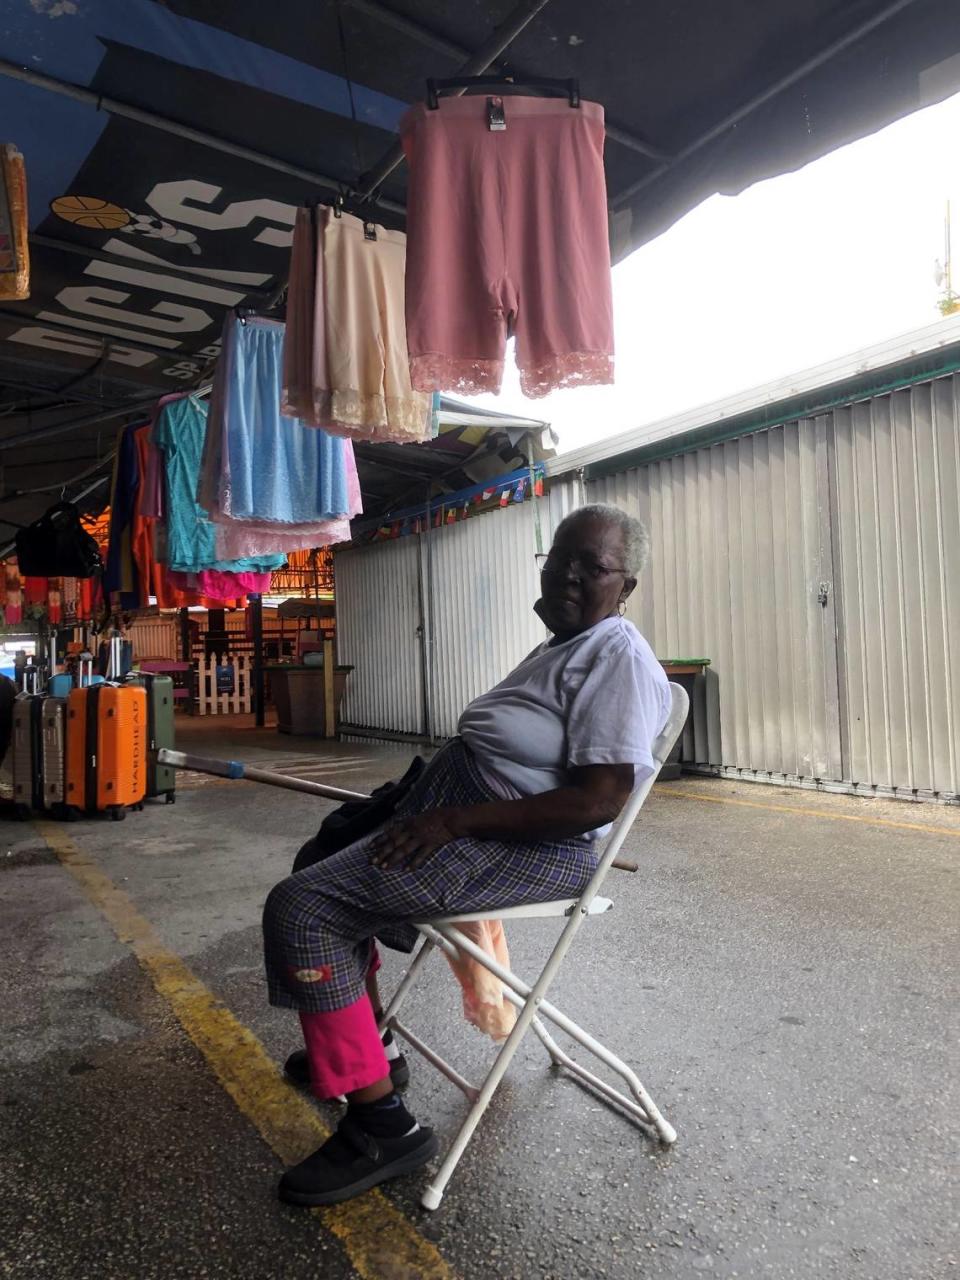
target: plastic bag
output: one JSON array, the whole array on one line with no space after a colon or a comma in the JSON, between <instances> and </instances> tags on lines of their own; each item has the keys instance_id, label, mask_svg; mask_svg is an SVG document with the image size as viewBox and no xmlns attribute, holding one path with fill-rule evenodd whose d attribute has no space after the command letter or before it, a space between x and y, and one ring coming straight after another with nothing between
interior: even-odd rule
<instances>
[{"instance_id":1,"label":"plastic bag","mask_svg":"<svg viewBox=\"0 0 960 1280\"><path fill-rule=\"evenodd\" d=\"M0 149L0 301L23 300L30 296L30 270L28 236L26 176L24 158L13 144L1 144Z\"/></svg>"},{"instance_id":2,"label":"plastic bag","mask_svg":"<svg viewBox=\"0 0 960 1280\"><path fill-rule=\"evenodd\" d=\"M68 576L80 578L89 578L102 571L102 563L96 540L82 528L78 507L70 503L62 502L53 506L39 519L16 535L16 551L20 574L25 577L53 577Z\"/></svg>"}]
</instances>

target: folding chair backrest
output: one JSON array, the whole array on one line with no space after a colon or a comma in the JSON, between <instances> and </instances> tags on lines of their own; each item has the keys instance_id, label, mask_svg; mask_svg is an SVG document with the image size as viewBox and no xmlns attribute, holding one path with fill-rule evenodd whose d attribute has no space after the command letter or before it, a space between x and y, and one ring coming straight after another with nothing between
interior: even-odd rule
<instances>
[{"instance_id":1,"label":"folding chair backrest","mask_svg":"<svg viewBox=\"0 0 960 1280\"><path fill-rule=\"evenodd\" d=\"M689 709L689 698L683 686L670 682L671 709L663 729L652 746L654 772L634 791L611 830L594 874L579 901L580 910L584 912L598 892L609 869L645 802L662 766L670 754L686 722Z\"/></svg>"}]
</instances>

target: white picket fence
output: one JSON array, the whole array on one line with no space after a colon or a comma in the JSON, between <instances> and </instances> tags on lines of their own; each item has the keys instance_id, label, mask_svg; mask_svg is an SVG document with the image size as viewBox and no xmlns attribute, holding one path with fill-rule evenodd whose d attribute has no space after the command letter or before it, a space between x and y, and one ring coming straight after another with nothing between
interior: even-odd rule
<instances>
[{"instance_id":1,"label":"white picket fence","mask_svg":"<svg viewBox=\"0 0 960 1280\"><path fill-rule=\"evenodd\" d=\"M220 715L252 712L252 659L245 655L232 655L220 657L212 655L196 662L196 708L199 715ZM226 676L227 669L232 669L232 681ZM228 692L223 686L232 682L232 690Z\"/></svg>"}]
</instances>

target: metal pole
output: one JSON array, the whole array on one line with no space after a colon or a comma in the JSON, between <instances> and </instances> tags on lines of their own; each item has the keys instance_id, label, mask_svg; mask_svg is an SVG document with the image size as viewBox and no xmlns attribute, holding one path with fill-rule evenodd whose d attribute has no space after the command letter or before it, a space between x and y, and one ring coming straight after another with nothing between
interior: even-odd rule
<instances>
[{"instance_id":1,"label":"metal pole","mask_svg":"<svg viewBox=\"0 0 960 1280\"><path fill-rule=\"evenodd\" d=\"M7 60L0 60L0 74L74 99L100 110L124 117L232 156L300 179L311 185L338 192L343 184L339 180L227 141L216 136L181 124L162 116L18 65ZM405 212L403 205L383 199L380 206L398 213Z\"/></svg>"},{"instance_id":2,"label":"metal pole","mask_svg":"<svg viewBox=\"0 0 960 1280\"><path fill-rule=\"evenodd\" d=\"M432 514L430 505L432 485L427 485L426 526L420 542L422 555L420 581L421 628L422 640L421 651L423 694L423 706L425 735L431 744L434 740L433 698L434 688L433 592L431 542Z\"/></svg>"},{"instance_id":3,"label":"metal pole","mask_svg":"<svg viewBox=\"0 0 960 1280\"><path fill-rule=\"evenodd\" d=\"M524 0L506 19L483 44L459 69L456 74L460 76L470 76L482 73L488 69L512 42L544 8L550 0ZM359 199L367 199L403 161L403 149L396 143L382 158L372 171L361 179L357 192ZM389 208L389 203L378 197L378 204Z\"/></svg>"},{"instance_id":4,"label":"metal pole","mask_svg":"<svg viewBox=\"0 0 960 1280\"><path fill-rule=\"evenodd\" d=\"M179 620L181 660L187 663L192 663L192 658L189 621L189 612L188 608L184 607L179 610Z\"/></svg>"},{"instance_id":5,"label":"metal pole","mask_svg":"<svg viewBox=\"0 0 960 1280\"><path fill-rule=\"evenodd\" d=\"M168 749L160 749L157 753L157 762L172 768L204 773L234 780L244 780L257 782L299 792L342 801L369 800L369 795L289 776L278 772L245 765L241 762L207 758Z\"/></svg>"},{"instance_id":6,"label":"metal pole","mask_svg":"<svg viewBox=\"0 0 960 1280\"><path fill-rule=\"evenodd\" d=\"M832 43L748 101L681 150L670 160L662 164L615 196L610 202L611 210L618 209L665 172L680 163L777 96L913 3L916 0L896 0L894 2Z\"/></svg>"},{"instance_id":7,"label":"metal pole","mask_svg":"<svg viewBox=\"0 0 960 1280\"><path fill-rule=\"evenodd\" d=\"M48 438L74 430L96 425L129 414L137 414L155 406L159 395L165 394L162 390L155 389L149 399L139 400L84 418L80 418L0 439L0 450L23 445L28 445L42 439ZM202 396L207 395L213 386L210 382L192 390L193 395Z\"/></svg>"},{"instance_id":8,"label":"metal pole","mask_svg":"<svg viewBox=\"0 0 960 1280\"><path fill-rule=\"evenodd\" d=\"M74 418L68 421L6 437L0 439L0 450L31 444L39 440L66 433L70 431L96 425L127 414L140 412L156 404L157 396L163 393L155 390L149 399L134 402L129 405L99 412L88 417Z\"/></svg>"},{"instance_id":9,"label":"metal pole","mask_svg":"<svg viewBox=\"0 0 960 1280\"><path fill-rule=\"evenodd\" d=\"M256 727L263 727L265 723L265 687L263 661L263 627L262 594L255 594L248 597L248 606L251 612L253 635L253 663L252 667L253 683L253 699Z\"/></svg>"}]
</instances>

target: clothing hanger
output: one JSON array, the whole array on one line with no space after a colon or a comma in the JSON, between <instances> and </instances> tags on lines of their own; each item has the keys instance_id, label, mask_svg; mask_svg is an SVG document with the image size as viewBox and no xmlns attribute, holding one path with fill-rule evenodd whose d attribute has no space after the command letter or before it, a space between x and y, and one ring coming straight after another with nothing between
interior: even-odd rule
<instances>
[{"instance_id":1,"label":"clothing hanger","mask_svg":"<svg viewBox=\"0 0 960 1280\"><path fill-rule=\"evenodd\" d=\"M348 203L351 193L347 191L340 191L330 203L335 218L340 219L344 211L351 212L362 221L365 240L376 242L377 238L377 226L369 217L365 216L369 211L369 205L376 206L377 198L375 193L361 201L354 202L354 209L349 208ZM311 207L313 212L319 204L328 203L318 199Z\"/></svg>"},{"instance_id":2,"label":"clothing hanger","mask_svg":"<svg viewBox=\"0 0 960 1280\"><path fill-rule=\"evenodd\" d=\"M571 108L579 108L581 100L579 80L575 78L553 78L525 75L516 77L509 75L479 75L427 80L427 107L432 110L438 110L440 94L448 90L483 88L535 89L554 93L567 98Z\"/></svg>"}]
</instances>

